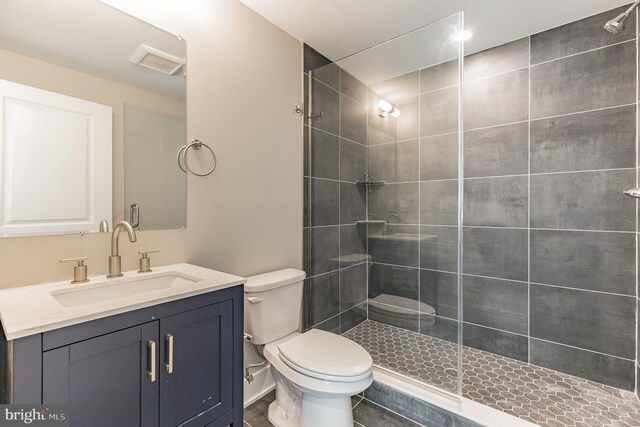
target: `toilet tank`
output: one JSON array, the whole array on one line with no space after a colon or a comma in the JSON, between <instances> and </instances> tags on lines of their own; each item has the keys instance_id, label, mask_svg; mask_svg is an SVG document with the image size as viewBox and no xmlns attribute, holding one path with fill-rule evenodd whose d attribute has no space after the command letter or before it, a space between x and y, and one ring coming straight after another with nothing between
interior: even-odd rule
<instances>
[{"instance_id":1,"label":"toilet tank","mask_svg":"<svg viewBox=\"0 0 640 427\"><path fill-rule=\"evenodd\" d=\"M245 332L253 337L253 343L261 345L280 339L298 330L300 322L302 303L303 281L305 277L305 272L300 270L291 268L248 277L244 289L244 312Z\"/></svg>"}]
</instances>

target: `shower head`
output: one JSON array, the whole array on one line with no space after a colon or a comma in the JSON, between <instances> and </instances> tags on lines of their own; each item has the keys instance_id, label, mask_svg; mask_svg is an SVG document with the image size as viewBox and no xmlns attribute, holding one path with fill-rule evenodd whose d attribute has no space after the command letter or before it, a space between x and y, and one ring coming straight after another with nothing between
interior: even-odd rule
<instances>
[{"instance_id":1,"label":"shower head","mask_svg":"<svg viewBox=\"0 0 640 427\"><path fill-rule=\"evenodd\" d=\"M640 0L637 0L623 13L620 14L613 19L610 20L605 23L604 28L611 33L616 34L622 31L624 28L626 20L633 10L640 4Z\"/></svg>"},{"instance_id":2,"label":"shower head","mask_svg":"<svg viewBox=\"0 0 640 427\"><path fill-rule=\"evenodd\" d=\"M622 13L615 18L606 22L604 28L611 33L616 34L623 30L625 25L625 22L628 16L626 13Z\"/></svg>"}]
</instances>

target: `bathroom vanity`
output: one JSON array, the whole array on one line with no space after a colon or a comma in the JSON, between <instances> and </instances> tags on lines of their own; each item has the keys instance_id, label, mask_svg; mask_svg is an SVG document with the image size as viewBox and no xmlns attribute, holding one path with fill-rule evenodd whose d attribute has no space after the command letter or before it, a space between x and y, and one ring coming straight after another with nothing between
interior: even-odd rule
<instances>
[{"instance_id":1,"label":"bathroom vanity","mask_svg":"<svg viewBox=\"0 0 640 427\"><path fill-rule=\"evenodd\" d=\"M67 404L71 425L168 426L222 426L242 424L243 278L186 264L158 267L151 273L126 272L121 279L93 278L88 284L76 285L63 282L0 290L0 316L4 322L0 342L0 403L29 404Z\"/></svg>"}]
</instances>

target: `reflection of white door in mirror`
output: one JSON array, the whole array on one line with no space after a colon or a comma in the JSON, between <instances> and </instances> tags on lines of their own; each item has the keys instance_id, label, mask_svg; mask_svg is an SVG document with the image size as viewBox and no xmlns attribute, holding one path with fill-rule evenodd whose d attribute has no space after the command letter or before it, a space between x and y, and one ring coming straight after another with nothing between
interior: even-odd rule
<instances>
[{"instance_id":1,"label":"reflection of white door in mirror","mask_svg":"<svg viewBox=\"0 0 640 427\"><path fill-rule=\"evenodd\" d=\"M0 234L5 236L35 234L98 231L100 220L112 218L112 111L111 107L7 81L0 80Z\"/></svg>"}]
</instances>

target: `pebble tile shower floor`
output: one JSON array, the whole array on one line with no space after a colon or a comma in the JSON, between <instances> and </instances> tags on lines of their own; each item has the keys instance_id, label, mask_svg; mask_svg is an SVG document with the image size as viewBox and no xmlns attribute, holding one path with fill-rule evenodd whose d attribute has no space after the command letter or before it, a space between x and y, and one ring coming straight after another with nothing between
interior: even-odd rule
<instances>
[{"instance_id":1,"label":"pebble tile shower floor","mask_svg":"<svg viewBox=\"0 0 640 427\"><path fill-rule=\"evenodd\" d=\"M463 393L464 397L545 427L576 426L640 426L640 402L635 394L552 370L468 347L463 347ZM456 368L458 346L446 341L373 321L367 320L343 335L362 345L371 355L375 364L406 376L450 390L455 390L456 379L450 375L450 370Z\"/></svg>"}]
</instances>

